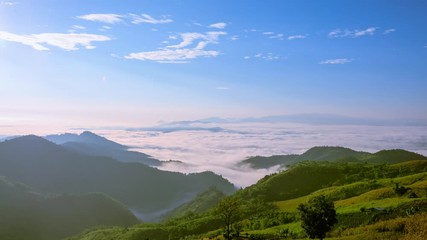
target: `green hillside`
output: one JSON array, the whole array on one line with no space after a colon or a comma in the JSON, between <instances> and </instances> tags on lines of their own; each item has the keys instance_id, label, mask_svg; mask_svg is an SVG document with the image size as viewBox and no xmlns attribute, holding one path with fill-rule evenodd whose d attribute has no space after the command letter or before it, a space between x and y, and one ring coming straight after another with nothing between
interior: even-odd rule
<instances>
[{"instance_id":1,"label":"green hillside","mask_svg":"<svg viewBox=\"0 0 427 240\"><path fill-rule=\"evenodd\" d=\"M327 239L423 239L413 237L418 235L422 236L423 230L427 225L427 221L422 222L420 228L418 221L427 219L427 160L417 160L391 164L376 164L360 162L341 162L307 161L297 164L282 172L265 177L256 184L241 190L224 199L234 198L241 204L233 226L233 233L235 237L237 233L245 239L308 239L302 228L297 208L299 204L304 203L316 196L323 195L333 201L338 215L338 222L328 234ZM193 239L224 239L221 221L214 208L205 213L184 215L178 218L172 218L160 224L150 225L144 224L131 227L124 232L123 228L105 228L86 232L72 238L72 240L111 239ZM391 156L389 162L407 157ZM398 153L393 151L388 154Z\"/></svg>"},{"instance_id":2,"label":"green hillside","mask_svg":"<svg viewBox=\"0 0 427 240\"><path fill-rule=\"evenodd\" d=\"M30 239L39 240L60 239L80 232L85 229L100 225L109 226L130 226L139 223L135 216L121 204L102 194L95 193L82 195L63 195L47 197L43 195L33 192L29 187L22 184L12 182L3 177L0 181L0 239Z\"/></svg>"},{"instance_id":3,"label":"green hillside","mask_svg":"<svg viewBox=\"0 0 427 240\"><path fill-rule=\"evenodd\" d=\"M317 146L319 147L314 147L299 155L295 154L287 155L280 155L267 157L259 156L249 158L240 162L239 165L248 165L255 169L268 168L278 165L283 167L298 163L306 160L313 161L318 161L349 162L365 162L381 164L382 163L396 163L413 160L427 159L425 156L415 153L400 149L388 150L383 150L376 153L372 153L357 151L348 148L327 146Z\"/></svg>"},{"instance_id":4,"label":"green hillside","mask_svg":"<svg viewBox=\"0 0 427 240\"><path fill-rule=\"evenodd\" d=\"M210 189L197 195L194 199L178 207L164 217L169 218L177 218L184 217L188 215L203 213L207 212L215 206L220 200L226 196L226 195L213 186Z\"/></svg>"},{"instance_id":5,"label":"green hillside","mask_svg":"<svg viewBox=\"0 0 427 240\"><path fill-rule=\"evenodd\" d=\"M372 163L398 163L409 160L426 160L427 158L425 156L415 153L400 149L395 149L391 150L384 150L380 151L368 156L361 158L363 160Z\"/></svg>"}]
</instances>

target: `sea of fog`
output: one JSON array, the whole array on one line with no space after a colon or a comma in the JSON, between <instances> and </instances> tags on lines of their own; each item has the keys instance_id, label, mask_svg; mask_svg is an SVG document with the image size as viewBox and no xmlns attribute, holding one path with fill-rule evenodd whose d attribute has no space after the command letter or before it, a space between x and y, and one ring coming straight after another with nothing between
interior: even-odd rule
<instances>
[{"instance_id":1,"label":"sea of fog","mask_svg":"<svg viewBox=\"0 0 427 240\"><path fill-rule=\"evenodd\" d=\"M195 123L190 125L161 128L123 129L118 130L112 129L107 130L93 129L94 132L110 139L129 146L134 150L142 152L161 160L178 160L183 164L172 162L161 167L162 170L177 171L187 173L206 171L212 171L223 176L239 187L245 187L254 183L264 176L277 171L277 166L267 170L254 170L249 168L239 167L236 164L250 156L262 155L267 156L282 154L300 154L314 146L341 146L363 151L374 152L384 149L394 149L399 148L427 155L427 126L375 126L353 125L319 125L288 123Z\"/></svg>"}]
</instances>

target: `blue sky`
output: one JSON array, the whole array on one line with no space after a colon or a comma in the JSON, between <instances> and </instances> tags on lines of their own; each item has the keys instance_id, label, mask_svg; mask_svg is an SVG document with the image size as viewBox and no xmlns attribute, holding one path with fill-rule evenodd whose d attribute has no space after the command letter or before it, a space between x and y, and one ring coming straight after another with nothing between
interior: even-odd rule
<instances>
[{"instance_id":1,"label":"blue sky","mask_svg":"<svg viewBox=\"0 0 427 240\"><path fill-rule=\"evenodd\" d=\"M8 125L20 122L80 127L93 126L137 126L162 120L169 121L210 117L241 117L309 113L335 114L354 117L427 119L427 1L239 1L158 1L94 0L58 1L52 0L18 1L0 1L0 125Z\"/></svg>"}]
</instances>

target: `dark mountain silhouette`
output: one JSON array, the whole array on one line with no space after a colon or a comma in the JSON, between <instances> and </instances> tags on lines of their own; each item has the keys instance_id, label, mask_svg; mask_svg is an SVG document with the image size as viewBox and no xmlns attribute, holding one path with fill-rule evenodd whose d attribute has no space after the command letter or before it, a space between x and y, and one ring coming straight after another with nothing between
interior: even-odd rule
<instances>
[{"instance_id":1,"label":"dark mountain silhouette","mask_svg":"<svg viewBox=\"0 0 427 240\"><path fill-rule=\"evenodd\" d=\"M64 143L71 142L88 143L95 144L106 147L107 148L119 150L124 150L128 149L128 146L122 145L113 141L109 140L105 138L95 134L89 131L85 131L80 134L74 134L68 133L56 135L48 135L44 137L46 139L50 141L59 145Z\"/></svg>"},{"instance_id":2,"label":"dark mountain silhouette","mask_svg":"<svg viewBox=\"0 0 427 240\"><path fill-rule=\"evenodd\" d=\"M110 157L122 162L136 162L151 166L161 166L162 161L155 159L148 155L143 153L132 151L128 151L129 147L112 141L88 131L85 131L79 135L67 133L58 135L49 135L44 138L59 145L61 145L70 150L87 155L96 156L101 156Z\"/></svg>"},{"instance_id":3,"label":"dark mountain silhouette","mask_svg":"<svg viewBox=\"0 0 427 240\"><path fill-rule=\"evenodd\" d=\"M60 194L81 194L93 192L101 192L110 196L126 205L130 209L132 209L141 216L166 209L192 194L194 196L198 193L204 191L213 186L226 193L234 192L235 188L230 182L211 172L188 174L162 171L139 163L123 163L108 157L89 156L71 151L37 136L24 136L0 143L0 175L6 176L13 181L21 182L29 186L38 192L45 194L51 193Z\"/></svg>"},{"instance_id":4,"label":"dark mountain silhouette","mask_svg":"<svg viewBox=\"0 0 427 240\"><path fill-rule=\"evenodd\" d=\"M73 234L77 234L85 229L100 225L129 226L138 223L136 217L120 203L100 193L94 193L82 195L63 195L47 197L41 194L35 192L27 186L14 182L9 181L3 177L0 181L0 239L18 239L49 240L60 239Z\"/></svg>"}]
</instances>

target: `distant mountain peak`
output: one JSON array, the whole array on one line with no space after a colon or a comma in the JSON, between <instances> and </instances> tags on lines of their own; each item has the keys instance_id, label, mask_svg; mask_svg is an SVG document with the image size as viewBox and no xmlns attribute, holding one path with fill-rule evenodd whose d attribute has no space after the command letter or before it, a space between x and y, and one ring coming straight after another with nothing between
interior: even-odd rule
<instances>
[{"instance_id":1,"label":"distant mountain peak","mask_svg":"<svg viewBox=\"0 0 427 240\"><path fill-rule=\"evenodd\" d=\"M99 137L101 136L97 135L94 133L90 131L86 130L87 131L83 131L80 135L81 136L94 136Z\"/></svg>"},{"instance_id":2,"label":"distant mountain peak","mask_svg":"<svg viewBox=\"0 0 427 240\"><path fill-rule=\"evenodd\" d=\"M120 149L124 150L128 148L127 146L123 145L107 139L107 138L100 136L90 131L84 131L83 133L77 134L67 133L55 135L51 135L45 136L46 139L57 144L62 144L72 142L84 143L88 143L100 145L107 146L111 148Z\"/></svg>"},{"instance_id":3,"label":"distant mountain peak","mask_svg":"<svg viewBox=\"0 0 427 240\"><path fill-rule=\"evenodd\" d=\"M52 143L51 142L47 140L42 137L34 135L24 135L26 136L21 136L8 140L6 140L6 142L13 143L42 143L52 145Z\"/></svg>"}]
</instances>

